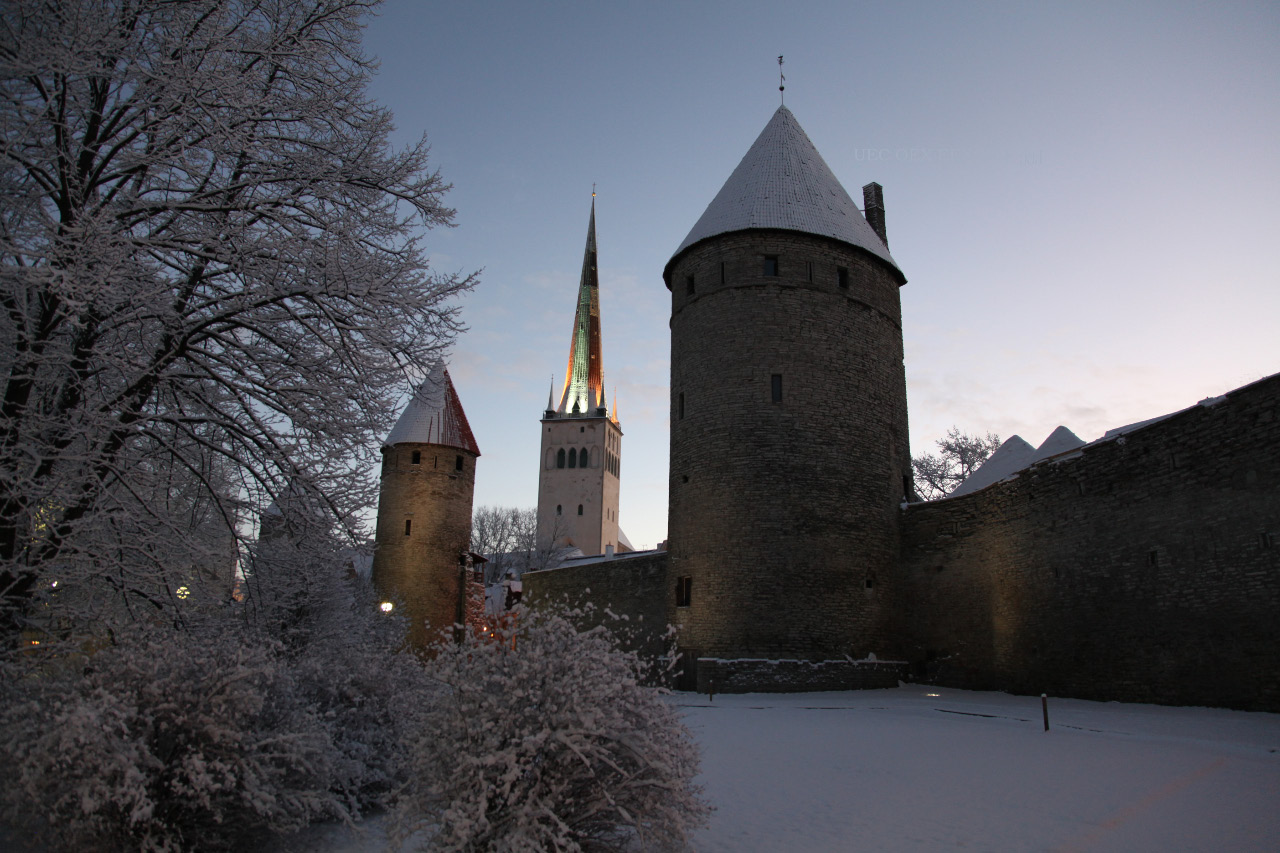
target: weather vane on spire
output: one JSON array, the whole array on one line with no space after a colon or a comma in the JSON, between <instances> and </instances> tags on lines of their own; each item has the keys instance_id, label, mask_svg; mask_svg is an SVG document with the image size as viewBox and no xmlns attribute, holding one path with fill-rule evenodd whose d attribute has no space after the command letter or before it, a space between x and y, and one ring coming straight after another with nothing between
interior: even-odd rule
<instances>
[{"instance_id":1,"label":"weather vane on spire","mask_svg":"<svg viewBox=\"0 0 1280 853\"><path fill-rule=\"evenodd\" d=\"M593 184L592 194L593 200L596 196L596 184L594 181Z\"/></svg>"},{"instance_id":2,"label":"weather vane on spire","mask_svg":"<svg viewBox=\"0 0 1280 853\"><path fill-rule=\"evenodd\" d=\"M779 55L777 59L779 67L780 83L779 88L781 101L784 106L785 104L785 77L782 72L782 68L784 59L782 55Z\"/></svg>"}]
</instances>

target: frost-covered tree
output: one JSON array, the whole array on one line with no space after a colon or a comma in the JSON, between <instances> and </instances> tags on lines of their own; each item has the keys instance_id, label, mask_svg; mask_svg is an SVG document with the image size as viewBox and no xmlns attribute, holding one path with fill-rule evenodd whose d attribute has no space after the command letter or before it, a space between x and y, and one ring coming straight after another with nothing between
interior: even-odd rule
<instances>
[{"instance_id":1,"label":"frost-covered tree","mask_svg":"<svg viewBox=\"0 0 1280 853\"><path fill-rule=\"evenodd\" d=\"M489 561L485 566L487 583L500 582L510 570L518 576L525 571L534 571L557 566L571 548L561 544L567 531L567 523L563 517L557 516L553 519L548 539L550 544L539 547L537 540L537 509L495 506L481 506L473 515L471 549L486 556Z\"/></svg>"},{"instance_id":2,"label":"frost-covered tree","mask_svg":"<svg viewBox=\"0 0 1280 853\"><path fill-rule=\"evenodd\" d=\"M918 496L924 500L935 500L946 496L987 460L1001 444L1000 436L989 432L983 437L963 433L956 427L952 427L944 438L937 440L936 444L939 450L938 454L922 454L912 459L915 489Z\"/></svg>"},{"instance_id":3,"label":"frost-covered tree","mask_svg":"<svg viewBox=\"0 0 1280 853\"><path fill-rule=\"evenodd\" d=\"M439 354L459 328L452 297L473 286L473 277L429 272L419 237L421 229L452 224L453 212L441 203L447 186L427 164L426 140L401 151L390 146L391 116L366 93L372 65L358 45L364 17L375 3L356 0L11 0L0 7L0 606L0 631L10 643L36 614L58 614L43 626L73 624L85 614L68 609L112 595L121 612L91 614L96 618L175 616L191 575L226 579L250 518L293 483L307 482L335 530L346 528L372 497L372 453L410 374Z\"/></svg>"},{"instance_id":4,"label":"frost-covered tree","mask_svg":"<svg viewBox=\"0 0 1280 853\"><path fill-rule=\"evenodd\" d=\"M405 779L408 738L418 735L430 685L416 656L403 650L404 621L378 611L368 586L344 580L335 562L312 562L295 573L296 588L245 620L237 614L189 607L182 626L135 627L117 643L87 654L77 653L34 671L15 662L0 662L0 761L12 769L0 791L0 819L53 850L204 850L257 849L268 835L287 834L319 819L357 818L367 809L386 807ZM232 611L249 606L227 602L214 610Z\"/></svg>"},{"instance_id":5,"label":"frost-covered tree","mask_svg":"<svg viewBox=\"0 0 1280 853\"><path fill-rule=\"evenodd\" d=\"M535 548L536 520L536 509L486 505L477 508L473 514L471 533L471 549L487 558L485 566L487 583L494 583L505 577L508 571L519 573L527 566Z\"/></svg>"},{"instance_id":6,"label":"frost-covered tree","mask_svg":"<svg viewBox=\"0 0 1280 853\"><path fill-rule=\"evenodd\" d=\"M472 633L462 645L441 646L427 670L444 690L428 714L425 729L412 754L411 786L400 802L400 835L426 841L434 851L647 851L685 848L690 831L704 823L710 811L693 782L699 763L697 746L660 689L641 685L644 666L634 654L620 651L604 626L579 633L566 613L520 607L492 634Z\"/></svg>"}]
</instances>

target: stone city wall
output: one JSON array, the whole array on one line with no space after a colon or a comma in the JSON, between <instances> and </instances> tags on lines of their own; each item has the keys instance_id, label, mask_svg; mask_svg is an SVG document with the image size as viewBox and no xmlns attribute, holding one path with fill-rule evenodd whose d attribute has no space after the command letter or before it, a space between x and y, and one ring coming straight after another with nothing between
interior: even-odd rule
<instances>
[{"instance_id":1,"label":"stone city wall","mask_svg":"<svg viewBox=\"0 0 1280 853\"><path fill-rule=\"evenodd\" d=\"M1123 435L1041 463L1011 479L966 496L911 506L905 511L903 626L916 677L942 685L1105 700L1210 705L1280 712L1280 374Z\"/></svg>"}]
</instances>

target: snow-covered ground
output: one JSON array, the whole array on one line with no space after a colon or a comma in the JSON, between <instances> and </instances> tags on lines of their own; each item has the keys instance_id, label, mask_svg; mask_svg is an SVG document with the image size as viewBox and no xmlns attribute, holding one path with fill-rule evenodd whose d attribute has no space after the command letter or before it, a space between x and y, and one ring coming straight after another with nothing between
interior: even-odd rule
<instances>
[{"instance_id":1,"label":"snow-covered ground","mask_svg":"<svg viewBox=\"0 0 1280 853\"><path fill-rule=\"evenodd\" d=\"M962 848L987 851L1280 851L1280 714L1049 699L1051 731L1044 733L1039 698L908 686L891 690L798 694L673 695L703 750L702 785L717 810L709 827L695 837L695 849L703 853L768 851L935 850ZM385 818L366 821L361 828L315 827L278 849L282 853L368 853L387 850Z\"/></svg>"},{"instance_id":2,"label":"snow-covered ground","mask_svg":"<svg viewBox=\"0 0 1280 853\"><path fill-rule=\"evenodd\" d=\"M978 850L983 851L1268 851L1280 851L1280 714L1049 699L1050 731L1044 732L1040 698L911 686L890 690L799 694L673 695L703 750L701 783L717 811L693 845L701 853ZM289 853L364 853L388 849L377 820L359 837L344 829L318 829L288 847Z\"/></svg>"},{"instance_id":3,"label":"snow-covered ground","mask_svg":"<svg viewBox=\"0 0 1280 853\"><path fill-rule=\"evenodd\" d=\"M892 690L780 695L675 696L704 751L702 782L718 810L694 844L699 851L991 850L996 851L1280 851L1280 715L1219 710L1049 699L1050 731L1044 732L1039 698L907 686Z\"/></svg>"}]
</instances>

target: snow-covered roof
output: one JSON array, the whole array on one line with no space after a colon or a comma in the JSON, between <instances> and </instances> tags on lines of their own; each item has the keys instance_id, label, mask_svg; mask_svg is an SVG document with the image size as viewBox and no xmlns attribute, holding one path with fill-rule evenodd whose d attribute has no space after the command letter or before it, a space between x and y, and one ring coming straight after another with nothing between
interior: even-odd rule
<instances>
[{"instance_id":1,"label":"snow-covered roof","mask_svg":"<svg viewBox=\"0 0 1280 853\"><path fill-rule=\"evenodd\" d=\"M1037 462L1062 453L1066 453L1078 449L1086 443L1064 425L1059 425L1045 440L1037 449L1033 461Z\"/></svg>"},{"instance_id":2,"label":"snow-covered roof","mask_svg":"<svg viewBox=\"0 0 1280 853\"><path fill-rule=\"evenodd\" d=\"M973 492L999 481L1029 466L1035 459L1036 449L1019 436L1015 435L1005 441L990 457L951 492L947 497L954 497Z\"/></svg>"},{"instance_id":3,"label":"snow-covered roof","mask_svg":"<svg viewBox=\"0 0 1280 853\"><path fill-rule=\"evenodd\" d=\"M460 448L480 455L479 450L447 370L442 362L437 362L421 385L416 389L407 407L385 440L384 445L389 446L405 443L430 443Z\"/></svg>"},{"instance_id":4,"label":"snow-covered roof","mask_svg":"<svg viewBox=\"0 0 1280 853\"><path fill-rule=\"evenodd\" d=\"M866 221L855 203L838 181L790 111L782 105L774 115L676 251L672 260L697 242L722 234L747 229L773 229L794 230L833 238L868 251L898 268L884 243Z\"/></svg>"}]
</instances>

